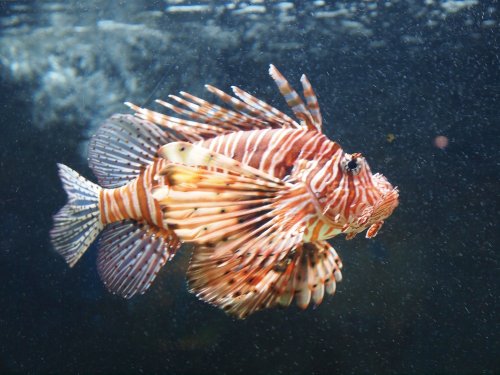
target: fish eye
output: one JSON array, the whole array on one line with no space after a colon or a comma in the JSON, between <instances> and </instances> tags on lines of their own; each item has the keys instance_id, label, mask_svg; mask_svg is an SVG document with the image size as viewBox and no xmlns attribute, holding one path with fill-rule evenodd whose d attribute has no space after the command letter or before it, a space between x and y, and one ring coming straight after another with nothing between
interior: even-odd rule
<instances>
[{"instance_id":1,"label":"fish eye","mask_svg":"<svg viewBox=\"0 0 500 375\"><path fill-rule=\"evenodd\" d=\"M356 159L354 159L348 162L346 168L347 166L347 170L353 171L354 170L358 167L358 163Z\"/></svg>"},{"instance_id":2,"label":"fish eye","mask_svg":"<svg viewBox=\"0 0 500 375\"><path fill-rule=\"evenodd\" d=\"M351 155L346 155L343 161L343 169L347 172L352 174L355 175L359 174L360 171L362 166L362 160L359 154L355 154Z\"/></svg>"}]
</instances>

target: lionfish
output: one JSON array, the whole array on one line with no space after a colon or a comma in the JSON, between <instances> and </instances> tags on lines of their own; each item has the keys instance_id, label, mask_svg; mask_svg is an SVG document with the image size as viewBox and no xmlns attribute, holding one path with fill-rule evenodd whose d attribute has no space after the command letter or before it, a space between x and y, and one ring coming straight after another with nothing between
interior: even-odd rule
<instances>
[{"instance_id":1,"label":"lionfish","mask_svg":"<svg viewBox=\"0 0 500 375\"><path fill-rule=\"evenodd\" d=\"M380 174L373 174L361 153L348 154L322 133L322 118L316 96L305 74L301 78L304 101L272 64L269 72L296 118L292 118L237 87L232 87L235 97L209 85L205 87L225 104L225 108L185 92L170 96L172 102L156 101L180 117L162 114L127 103L136 115L118 114L106 120L91 140L89 146L89 164L100 185L90 182L65 165L59 164L59 173L69 201L55 216L51 237L54 248L72 267L101 232L97 263L100 276L108 290L127 298L146 291L164 264L173 257L182 243L191 243L195 246L187 274L189 289L201 299L241 319L256 311L276 306L289 306L294 298L300 308L320 304L325 294L333 294L342 278L342 263L337 253L327 240L340 234L350 239L367 229L366 238L374 237L398 204L398 191Z\"/></svg>"}]
</instances>

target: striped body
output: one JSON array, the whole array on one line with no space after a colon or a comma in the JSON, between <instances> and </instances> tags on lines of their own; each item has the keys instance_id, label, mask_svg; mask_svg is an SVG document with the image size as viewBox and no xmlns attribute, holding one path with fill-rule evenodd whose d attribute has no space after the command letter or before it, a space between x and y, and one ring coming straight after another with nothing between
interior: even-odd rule
<instances>
[{"instance_id":1,"label":"striped body","mask_svg":"<svg viewBox=\"0 0 500 375\"><path fill-rule=\"evenodd\" d=\"M307 201L301 202L301 207L312 215L309 221L307 238L311 241L330 238L342 232L349 233L358 231L346 229L347 223L355 227L355 222L363 213L366 208L374 206L381 198L384 191L390 191L392 187L383 176L377 174L373 175L364 158L359 157L360 171L357 175L346 173L345 166L352 157L344 152L336 142L331 141L323 134L314 130L276 129L267 129L232 133L197 143L214 152L222 154L281 179L289 178L302 181L307 185L315 199L311 201L311 197L303 197ZM317 211L309 209L316 204ZM392 199L387 205L395 204Z\"/></svg>"},{"instance_id":2,"label":"striped body","mask_svg":"<svg viewBox=\"0 0 500 375\"><path fill-rule=\"evenodd\" d=\"M287 176L291 178L295 177L306 178L308 183L324 180L329 174L329 166L333 160L338 160L342 151L338 144L327 139L323 134L313 131L289 129L268 129L243 132L236 132L199 142L200 146L229 157L281 179ZM151 225L164 229L168 227L162 220L162 212L160 206L151 193L153 187L159 184L169 184L165 179L156 175L168 163L162 159L157 159L146 168L136 179L121 187L113 189L105 189L101 191L100 202L101 220L103 224L129 219L146 222ZM328 238L340 232L342 225L335 225L316 210L314 206L306 196L297 196L297 203L294 207L301 217L305 215L309 216L306 236L308 241ZM317 166L309 170L300 169L312 165ZM316 186L315 192L321 195L319 188L324 186Z\"/></svg>"},{"instance_id":3,"label":"striped body","mask_svg":"<svg viewBox=\"0 0 500 375\"><path fill-rule=\"evenodd\" d=\"M347 234L358 232L354 220L361 216L366 207L372 207L381 197L380 191L370 188L375 182L367 164L357 177L347 173L342 168L342 161L345 155L339 145L317 131L289 129L266 129L241 132L235 132L198 142L200 146L229 157L281 179L286 178L298 179L305 182L315 199L311 200L311 196L302 196L297 198L296 215L307 216L308 225L305 231L305 240L309 242L331 238L343 232ZM156 159L136 179L118 189L102 189L100 200L101 220L103 224L129 219L146 222L154 226L167 229L167 224L163 222L161 208L151 194L152 188L160 184L169 184L157 173L165 166L166 160ZM348 224L354 228L345 230Z\"/></svg>"},{"instance_id":4,"label":"striped body","mask_svg":"<svg viewBox=\"0 0 500 375\"><path fill-rule=\"evenodd\" d=\"M306 130L284 129L267 129L232 133L197 143L201 146L205 147L214 152L219 153L282 179L289 175L297 160L330 159L339 148L338 144L330 141L321 133Z\"/></svg>"},{"instance_id":5,"label":"striped body","mask_svg":"<svg viewBox=\"0 0 500 375\"><path fill-rule=\"evenodd\" d=\"M280 129L276 130L260 130L234 133L199 143L202 147L206 147L212 151L225 155L281 179L287 178L303 180L316 194L317 199L324 193L317 189L312 189L311 182L324 180L329 174L328 166L332 160L338 160L342 152L338 144L331 141L321 133L308 130ZM295 203L292 207L293 212L288 212L291 218L308 220L305 230L304 242L311 242L332 237L341 232L342 226L334 223L322 214L322 210L318 209L319 202L317 200L311 201L311 194L299 194L295 199Z\"/></svg>"},{"instance_id":6,"label":"striped body","mask_svg":"<svg viewBox=\"0 0 500 375\"><path fill-rule=\"evenodd\" d=\"M99 206L101 214L101 221L104 225L119 221L130 219L137 221L144 221L154 226L166 229L163 223L161 210L157 201L152 197L151 192L154 183L154 179L158 172L162 167L165 162L161 159L155 159L154 162L144 169L137 178L127 184L115 189L102 189L99 199Z\"/></svg>"}]
</instances>

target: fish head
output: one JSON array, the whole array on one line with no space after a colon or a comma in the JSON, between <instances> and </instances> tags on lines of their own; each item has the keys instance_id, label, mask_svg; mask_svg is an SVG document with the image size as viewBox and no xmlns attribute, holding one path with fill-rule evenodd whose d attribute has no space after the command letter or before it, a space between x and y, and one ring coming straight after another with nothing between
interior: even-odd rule
<instances>
[{"instance_id":1,"label":"fish head","mask_svg":"<svg viewBox=\"0 0 500 375\"><path fill-rule=\"evenodd\" d=\"M347 239L351 239L357 234L367 230L366 237L370 238L375 236L384 222L392 213L399 203L399 193L397 187L393 187L386 177L378 173L373 174L365 158L359 153L349 154L343 152L334 166L334 182L330 188L324 213L339 228L341 233L345 233Z\"/></svg>"}]
</instances>

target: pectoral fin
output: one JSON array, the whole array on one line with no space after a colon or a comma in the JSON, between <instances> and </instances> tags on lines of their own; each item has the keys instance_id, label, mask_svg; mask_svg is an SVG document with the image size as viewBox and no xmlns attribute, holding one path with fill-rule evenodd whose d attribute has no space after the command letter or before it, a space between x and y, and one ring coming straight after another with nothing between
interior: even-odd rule
<instances>
[{"instance_id":1,"label":"pectoral fin","mask_svg":"<svg viewBox=\"0 0 500 375\"><path fill-rule=\"evenodd\" d=\"M336 252L327 242L320 241L313 243L299 244L289 248L284 257L280 261L258 267L253 264L242 265L243 260L232 258L228 255L217 258L212 257L213 248L202 246L197 247L193 255L188 272L188 276L190 291L194 293L201 299L218 307L239 318L243 318L259 310L277 306L288 307L294 298L300 308L305 309L311 302L318 306L322 301L325 293L334 294L337 282L341 281L342 277L341 272L342 264Z\"/></svg>"},{"instance_id":2,"label":"pectoral fin","mask_svg":"<svg viewBox=\"0 0 500 375\"><path fill-rule=\"evenodd\" d=\"M217 168L224 171L251 178L268 182L272 182L281 186L286 185L283 181L260 170L247 165L224 155L210 151L209 149L186 142L171 142L161 147L158 152L161 157L172 163L205 168Z\"/></svg>"},{"instance_id":3,"label":"pectoral fin","mask_svg":"<svg viewBox=\"0 0 500 375\"><path fill-rule=\"evenodd\" d=\"M222 242L225 246L219 246L217 253L234 251L234 247L240 247L240 242L246 241L245 249L250 243L258 248L258 252L267 253L273 249L272 243L280 241L299 243L305 228L307 216L310 210L307 200L309 196L307 190L302 185L286 183L268 174L220 154L214 153L204 148L184 143L177 143L162 147L160 154L171 162L159 173L167 178L168 184L154 189L153 194L163 208L164 220L176 233L182 241L212 246Z\"/></svg>"}]
</instances>

